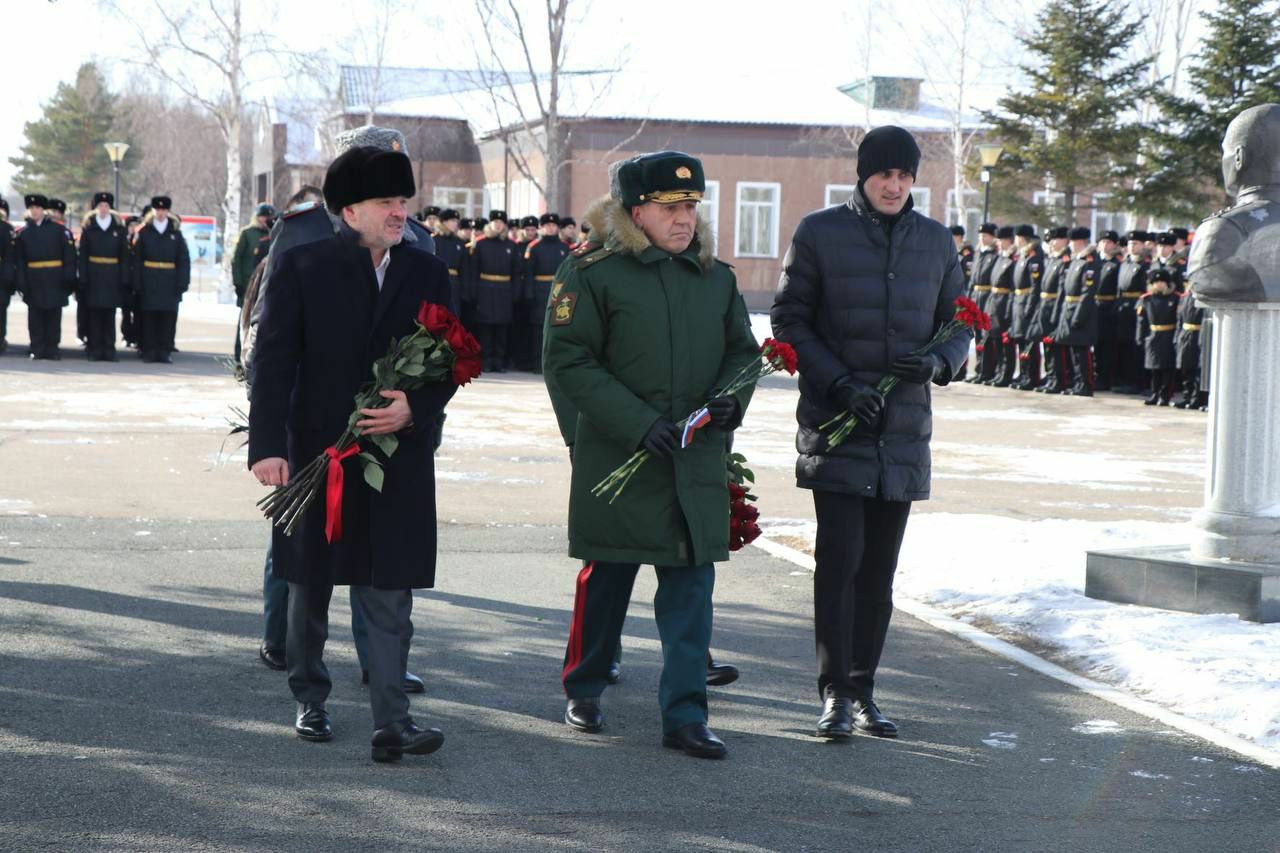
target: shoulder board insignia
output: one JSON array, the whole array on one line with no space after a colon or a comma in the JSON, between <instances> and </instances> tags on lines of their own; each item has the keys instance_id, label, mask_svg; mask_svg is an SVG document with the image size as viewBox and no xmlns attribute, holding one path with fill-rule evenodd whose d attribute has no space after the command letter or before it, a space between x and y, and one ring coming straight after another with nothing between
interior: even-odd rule
<instances>
[{"instance_id":1,"label":"shoulder board insignia","mask_svg":"<svg viewBox=\"0 0 1280 853\"><path fill-rule=\"evenodd\" d=\"M580 245L571 252L576 257L581 257L599 248L601 248L602 244L593 242L587 242Z\"/></svg>"},{"instance_id":2,"label":"shoulder board insignia","mask_svg":"<svg viewBox=\"0 0 1280 853\"><path fill-rule=\"evenodd\" d=\"M578 256L577 268L582 269L590 266L610 256L614 253L614 249L607 246L601 246L597 244L593 251Z\"/></svg>"},{"instance_id":3,"label":"shoulder board insignia","mask_svg":"<svg viewBox=\"0 0 1280 853\"><path fill-rule=\"evenodd\" d=\"M714 261L732 270L735 269L733 265L723 260L718 258L714 258Z\"/></svg>"}]
</instances>

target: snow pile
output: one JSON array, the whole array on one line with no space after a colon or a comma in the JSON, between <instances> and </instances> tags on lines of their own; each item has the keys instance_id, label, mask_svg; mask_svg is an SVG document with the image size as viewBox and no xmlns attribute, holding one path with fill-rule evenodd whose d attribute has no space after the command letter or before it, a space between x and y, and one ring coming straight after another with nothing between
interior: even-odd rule
<instances>
[{"instance_id":1,"label":"snow pile","mask_svg":"<svg viewBox=\"0 0 1280 853\"><path fill-rule=\"evenodd\" d=\"M953 616L1013 640L1047 648L1056 661L1091 678L1120 687L1166 707L1272 749L1280 749L1280 624L1260 625L1229 615L1197 615L1097 601L1084 597L1085 551L1186 542L1191 534L1186 525L1143 521L1093 522L1054 519L1030 521L987 515L916 513L909 522L895 586L896 593L936 606ZM763 520L767 536L812 542L816 528L811 521Z\"/></svg>"}]
</instances>

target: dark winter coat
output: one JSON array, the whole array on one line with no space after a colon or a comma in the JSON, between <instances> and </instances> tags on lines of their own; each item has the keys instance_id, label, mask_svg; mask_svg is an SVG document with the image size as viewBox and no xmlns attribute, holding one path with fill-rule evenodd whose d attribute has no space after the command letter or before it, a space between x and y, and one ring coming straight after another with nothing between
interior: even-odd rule
<instances>
[{"instance_id":1,"label":"dark winter coat","mask_svg":"<svg viewBox=\"0 0 1280 853\"><path fill-rule=\"evenodd\" d=\"M379 293L369 250L360 246L356 234L344 226L336 236L285 252L275 265L260 319L254 360L256 377L251 389L249 464L271 457L287 457L291 472L297 472L339 438L345 429L358 388L371 377L372 363L385 354L392 340L412 332L421 302L448 304L447 270L439 259L401 243L391 248L391 260ZM426 588L434 585L436 557L436 516L433 453L434 429L420 426L437 423L456 386L443 381L407 393L414 424L397 434L400 446L385 464L384 485L379 494L365 484L356 458L344 461L342 540L329 545L324 536L326 513L322 499L311 507L292 537L273 527L274 575L293 582L369 585L384 589Z\"/></svg>"},{"instance_id":2,"label":"dark winter coat","mask_svg":"<svg viewBox=\"0 0 1280 853\"><path fill-rule=\"evenodd\" d=\"M1033 338L1042 339L1055 333L1062 306L1061 294L1063 279L1069 255L1063 253L1055 256L1050 252L1046 257L1045 268L1039 286L1039 298L1036 327L1033 331Z\"/></svg>"},{"instance_id":3,"label":"dark winter coat","mask_svg":"<svg viewBox=\"0 0 1280 853\"><path fill-rule=\"evenodd\" d=\"M14 285L13 250L13 238L14 230L11 224L0 214L0 298L6 306L13 292Z\"/></svg>"},{"instance_id":4,"label":"dark winter coat","mask_svg":"<svg viewBox=\"0 0 1280 853\"><path fill-rule=\"evenodd\" d=\"M79 265L79 301L91 309L113 309L122 306L128 282L128 267L127 228L114 214L106 230L100 227L93 213L83 220L78 253Z\"/></svg>"},{"instance_id":5,"label":"dark winter coat","mask_svg":"<svg viewBox=\"0 0 1280 853\"><path fill-rule=\"evenodd\" d=\"M968 278L968 292L969 298L973 299L983 311L986 311L991 291L992 271L999 254L997 247L993 245L989 248L982 248L977 254L972 266L971 272Z\"/></svg>"},{"instance_id":6,"label":"dark winter coat","mask_svg":"<svg viewBox=\"0 0 1280 853\"><path fill-rule=\"evenodd\" d=\"M1159 294L1152 291L1141 298L1137 310L1136 342L1145 352L1144 365L1148 370L1176 368L1175 340L1178 316L1179 298L1176 293Z\"/></svg>"},{"instance_id":7,"label":"dark winter coat","mask_svg":"<svg viewBox=\"0 0 1280 853\"><path fill-rule=\"evenodd\" d=\"M521 287L520 249L516 244L487 226L485 235L469 244L466 264L467 284L465 291L466 302L474 304L476 321L482 324L505 325L513 321L515 301Z\"/></svg>"},{"instance_id":8,"label":"dark winter coat","mask_svg":"<svg viewBox=\"0 0 1280 853\"><path fill-rule=\"evenodd\" d=\"M1197 301L1192 291L1188 289L1180 301L1178 312L1178 332L1176 344L1176 364L1179 370L1200 371L1202 347L1202 330L1206 310Z\"/></svg>"},{"instance_id":9,"label":"dark winter coat","mask_svg":"<svg viewBox=\"0 0 1280 853\"><path fill-rule=\"evenodd\" d=\"M233 284L237 306L243 306L245 294L249 281L260 259L257 255L260 244L269 243L271 230L255 224L242 230L237 241L231 266Z\"/></svg>"},{"instance_id":10,"label":"dark winter coat","mask_svg":"<svg viewBox=\"0 0 1280 853\"><path fill-rule=\"evenodd\" d=\"M534 239L526 245L523 261L525 316L520 318L522 322L540 326L544 323L549 296L557 269L570 252L569 247L556 237Z\"/></svg>"},{"instance_id":11,"label":"dark winter coat","mask_svg":"<svg viewBox=\"0 0 1280 853\"><path fill-rule=\"evenodd\" d=\"M169 216L167 229L162 233L156 229L152 215L148 214L145 225L137 232L133 245L133 263L132 278L137 310L145 311L176 312L190 282L190 261L186 242L181 232L177 216Z\"/></svg>"},{"instance_id":12,"label":"dark winter coat","mask_svg":"<svg viewBox=\"0 0 1280 853\"><path fill-rule=\"evenodd\" d=\"M1014 273L1014 291L1010 332L1011 336L1020 341L1031 341L1035 339L1039 306L1039 285L1044 269L1044 254L1040 243L1036 242L1026 247L1019 253Z\"/></svg>"},{"instance_id":13,"label":"dark winter coat","mask_svg":"<svg viewBox=\"0 0 1280 853\"><path fill-rule=\"evenodd\" d=\"M929 385L902 383L888 394L883 415L874 422L857 425L848 439L831 449L818 428L843 410L831 392L844 377L872 386L887 374L891 361L927 344L937 330L954 316L954 302L964 285L951 234L944 226L911 210L911 201L888 233L885 220L856 190L846 204L808 214L799 224L783 263L783 271L771 315L775 337L794 346L799 357L801 397L797 409L798 486L903 501L928 499L930 489L932 416ZM935 350L946 365L937 383L946 385L966 358L970 337L963 333Z\"/></svg>"},{"instance_id":14,"label":"dark winter coat","mask_svg":"<svg viewBox=\"0 0 1280 853\"><path fill-rule=\"evenodd\" d=\"M1149 266L1145 258L1126 255L1120 265L1117 283L1117 298L1116 321L1119 335L1125 335L1136 327L1136 310L1139 299L1147 293L1147 275Z\"/></svg>"},{"instance_id":15,"label":"dark winter coat","mask_svg":"<svg viewBox=\"0 0 1280 853\"><path fill-rule=\"evenodd\" d=\"M66 306L76 281L76 251L73 237L65 227L45 216L37 226L27 219L14 235L13 260L15 286L26 304L36 309L52 309Z\"/></svg>"},{"instance_id":16,"label":"dark winter coat","mask_svg":"<svg viewBox=\"0 0 1280 853\"><path fill-rule=\"evenodd\" d=\"M1098 321L1096 296L1097 279L1101 265L1097 252L1092 246L1073 257L1065 273L1062 288L1060 314L1056 331L1053 335L1055 343L1067 346L1092 346L1096 343L1098 332Z\"/></svg>"},{"instance_id":17,"label":"dark winter coat","mask_svg":"<svg viewBox=\"0 0 1280 853\"><path fill-rule=\"evenodd\" d=\"M467 243L456 235L441 231L434 236L435 248L435 255L446 264L452 293L452 310L460 316L463 295L465 266L464 262L467 255Z\"/></svg>"},{"instance_id":18,"label":"dark winter coat","mask_svg":"<svg viewBox=\"0 0 1280 853\"><path fill-rule=\"evenodd\" d=\"M594 486L631 457L660 416L676 423L699 408L746 366L759 361L760 353L731 267L713 258L710 228L700 219L694 242L677 256L652 245L616 199L603 199L603 225L591 233L605 245L565 261L558 271L545 329L544 374L565 442L574 446L569 512L569 555L580 559L672 566L700 565L728 559L730 523L723 431L710 425L696 431L689 447L676 450L671 460L648 459L614 503L591 493ZM742 413L746 412L753 388L736 393ZM595 207L583 221L597 221Z\"/></svg>"}]
</instances>

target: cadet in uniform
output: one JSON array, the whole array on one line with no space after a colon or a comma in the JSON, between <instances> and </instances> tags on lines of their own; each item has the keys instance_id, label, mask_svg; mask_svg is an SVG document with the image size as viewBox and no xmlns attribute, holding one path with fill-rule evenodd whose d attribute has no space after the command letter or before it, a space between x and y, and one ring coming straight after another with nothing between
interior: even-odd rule
<instances>
[{"instance_id":1,"label":"cadet in uniform","mask_svg":"<svg viewBox=\"0 0 1280 853\"><path fill-rule=\"evenodd\" d=\"M1072 258L1065 274L1062 292L1061 314L1054 338L1055 343L1068 349L1070 366L1073 378L1069 393L1075 396L1092 397L1094 391L1093 347L1096 343L1098 332L1097 301L1097 283L1101 265L1096 249L1090 242L1091 232L1088 227L1077 227L1070 231Z\"/></svg>"},{"instance_id":2,"label":"cadet in uniform","mask_svg":"<svg viewBox=\"0 0 1280 853\"><path fill-rule=\"evenodd\" d=\"M979 229L979 247L968 278L967 294L978 306L981 310L986 311L991 289L991 273L998 256L998 247L996 239L997 224L988 222L981 225ZM982 355L985 349L983 340L978 340L975 346L976 357L972 374L964 381L972 383L990 381L994 376L994 372L987 374Z\"/></svg>"},{"instance_id":3,"label":"cadet in uniform","mask_svg":"<svg viewBox=\"0 0 1280 853\"><path fill-rule=\"evenodd\" d=\"M116 310L122 303L128 283L127 275L129 258L127 229L119 216L113 213L114 195L108 192L99 192L92 198L93 209L83 220L79 246L79 302L83 304L87 312L86 332L89 361L116 361L115 341L116 337L115 318Z\"/></svg>"},{"instance_id":4,"label":"cadet in uniform","mask_svg":"<svg viewBox=\"0 0 1280 853\"><path fill-rule=\"evenodd\" d=\"M1145 353L1145 367L1151 372L1150 396L1144 401L1145 405L1169 406L1177 376L1175 342L1180 297L1173 290L1173 272L1165 266L1151 270L1148 277L1148 292L1138 302L1136 340Z\"/></svg>"},{"instance_id":5,"label":"cadet in uniform","mask_svg":"<svg viewBox=\"0 0 1280 853\"><path fill-rule=\"evenodd\" d=\"M24 197L27 213L25 223L15 231L13 242L13 264L15 288L28 306L28 328L31 342L30 358L60 360L62 309L67 306L69 297L75 286L76 252L73 238L65 227L44 214L49 201L42 194L29 194Z\"/></svg>"},{"instance_id":6,"label":"cadet in uniform","mask_svg":"<svg viewBox=\"0 0 1280 853\"><path fill-rule=\"evenodd\" d=\"M1120 265L1117 275L1117 307L1115 312L1118 338L1113 385L1113 390L1119 393L1135 394L1144 392L1146 381L1143 368L1144 356L1134 337L1137 323L1136 309L1139 301L1147 292L1147 279L1149 264L1145 253L1146 231L1132 230L1126 234L1127 252Z\"/></svg>"},{"instance_id":7,"label":"cadet in uniform","mask_svg":"<svg viewBox=\"0 0 1280 853\"><path fill-rule=\"evenodd\" d=\"M151 363L170 363L175 340L178 307L190 283L190 261L185 239L180 232L180 220L170 212L172 202L168 196L156 196L151 199L152 209L135 237L133 247L133 286L141 319L140 354L143 361Z\"/></svg>"},{"instance_id":8,"label":"cadet in uniform","mask_svg":"<svg viewBox=\"0 0 1280 853\"><path fill-rule=\"evenodd\" d=\"M440 227L442 209L435 205L431 205L425 207L422 211L421 222L427 229L434 234Z\"/></svg>"},{"instance_id":9,"label":"cadet in uniform","mask_svg":"<svg viewBox=\"0 0 1280 853\"><path fill-rule=\"evenodd\" d=\"M526 352L518 355L523 369L538 373L542 372L541 361L543 342L543 326L546 315L546 310L556 271L570 251L568 246L559 239L559 219L555 213L547 213L540 216L541 236L527 244L523 260L525 307L518 319L528 327L528 348Z\"/></svg>"},{"instance_id":10,"label":"cadet in uniform","mask_svg":"<svg viewBox=\"0 0 1280 853\"><path fill-rule=\"evenodd\" d=\"M1024 224L1016 227L1017 260L1014 270L1014 289L1010 335L1017 347L1019 370L1019 377L1014 385L1018 390L1033 391L1040 383L1040 349L1038 336L1039 286L1044 270L1044 254L1041 242L1032 225Z\"/></svg>"},{"instance_id":11,"label":"cadet in uniform","mask_svg":"<svg viewBox=\"0 0 1280 853\"><path fill-rule=\"evenodd\" d=\"M1178 326L1176 342L1176 365L1183 397L1174 406L1180 409L1194 408L1199 409L1207 406L1207 392L1201 392L1202 356L1201 331L1206 310L1198 303L1192 289L1188 288L1181 298L1177 316Z\"/></svg>"},{"instance_id":12,"label":"cadet in uniform","mask_svg":"<svg viewBox=\"0 0 1280 853\"><path fill-rule=\"evenodd\" d=\"M1061 291L1067 268L1070 262L1069 239L1069 228L1059 226L1048 230L1049 248L1040 287L1036 334L1042 342L1044 379L1035 391L1054 394L1063 393L1070 385L1070 373L1067 350L1053 341L1062 309Z\"/></svg>"},{"instance_id":13,"label":"cadet in uniform","mask_svg":"<svg viewBox=\"0 0 1280 853\"><path fill-rule=\"evenodd\" d=\"M13 291L14 275L12 264L12 250L13 228L9 221L10 208L7 200L0 196L0 355L7 351L7 313Z\"/></svg>"},{"instance_id":14,"label":"cadet in uniform","mask_svg":"<svg viewBox=\"0 0 1280 853\"><path fill-rule=\"evenodd\" d=\"M966 283L970 280L975 259L975 251L973 246L965 241L965 227L959 224L949 227L956 244L958 258ZM951 381L962 381L966 380L968 362L967 360Z\"/></svg>"},{"instance_id":15,"label":"cadet in uniform","mask_svg":"<svg viewBox=\"0 0 1280 853\"><path fill-rule=\"evenodd\" d=\"M243 307L247 287L254 271L269 249L271 231L276 214L274 207L266 203L260 203L255 210L253 223L242 230L238 238L234 252L231 268L237 307ZM234 349L234 358L238 361L241 356L242 341L239 324L237 327Z\"/></svg>"},{"instance_id":16,"label":"cadet in uniform","mask_svg":"<svg viewBox=\"0 0 1280 853\"><path fill-rule=\"evenodd\" d=\"M508 344L521 270L521 257L519 248L507 238L507 221L505 211L491 210L482 236L474 239L468 248L466 267L467 281L466 298L474 306L475 334L483 350L484 371L489 372L505 372L508 360Z\"/></svg>"},{"instance_id":17,"label":"cadet in uniform","mask_svg":"<svg viewBox=\"0 0 1280 853\"><path fill-rule=\"evenodd\" d=\"M984 377L990 372L991 378L981 380L983 384L1006 388L1012 383L1017 362L1017 346L1009 337L1012 321L1014 278L1017 251L1014 244L1015 226L1001 226L997 232L999 252L991 273L991 288L986 310L991 319L991 329L986 335L982 360Z\"/></svg>"},{"instance_id":18,"label":"cadet in uniform","mask_svg":"<svg viewBox=\"0 0 1280 853\"><path fill-rule=\"evenodd\" d=\"M459 213L453 209L440 210L437 227L434 232L436 256L445 262L448 270L453 302L450 308L460 316L462 298L462 272L467 251L466 241L460 235L460 220Z\"/></svg>"},{"instance_id":19,"label":"cadet in uniform","mask_svg":"<svg viewBox=\"0 0 1280 853\"><path fill-rule=\"evenodd\" d=\"M1171 275L1172 289L1179 294L1185 290L1185 275L1187 264L1187 256L1177 256L1176 251L1177 238L1170 232L1163 232L1156 236L1157 247L1155 255L1151 258L1151 270L1162 269L1167 269Z\"/></svg>"},{"instance_id":20,"label":"cadet in uniform","mask_svg":"<svg viewBox=\"0 0 1280 853\"><path fill-rule=\"evenodd\" d=\"M1101 263L1096 299L1098 310L1098 336L1095 348L1095 391L1110 391L1112 386L1120 331L1117 322L1117 302L1120 268L1123 258L1119 243L1119 235L1113 229L1104 232L1097 244Z\"/></svg>"},{"instance_id":21,"label":"cadet in uniform","mask_svg":"<svg viewBox=\"0 0 1280 853\"><path fill-rule=\"evenodd\" d=\"M619 170L620 199L604 199L603 241L565 261L556 277L548 313L544 370L558 414L574 410L574 454L569 517L570 555L588 562L579 575L562 680L568 698L565 721L578 730L597 732L605 722L598 700L604 690L639 564L655 564L659 584L654 607L665 658L659 688L664 745L698 757L721 758L726 747L707 727L706 662L711 634L714 563L728 559L728 496L723 467L725 432L739 425L751 391L711 400L712 425L694 433L692 444L681 450L675 424L760 355L731 268L713 258L709 227L698 221L696 208L705 186L701 162L677 151L632 158ZM653 455L614 504L591 494L592 487L641 447Z\"/></svg>"},{"instance_id":22,"label":"cadet in uniform","mask_svg":"<svg viewBox=\"0 0 1280 853\"><path fill-rule=\"evenodd\" d=\"M562 216L560 219L560 239L570 247L571 251L579 246L578 230L576 220L570 216Z\"/></svg>"}]
</instances>

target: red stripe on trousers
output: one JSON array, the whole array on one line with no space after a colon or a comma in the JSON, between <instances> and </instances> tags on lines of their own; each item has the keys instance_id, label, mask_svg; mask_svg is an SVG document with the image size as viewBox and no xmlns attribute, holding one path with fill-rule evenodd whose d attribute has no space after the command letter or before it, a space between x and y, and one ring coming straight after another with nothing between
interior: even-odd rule
<instances>
[{"instance_id":1,"label":"red stripe on trousers","mask_svg":"<svg viewBox=\"0 0 1280 853\"><path fill-rule=\"evenodd\" d=\"M562 671L562 684L567 678L571 671L579 665L582 659L583 623L586 605L587 587L595 562L588 562L578 575L575 591L575 599L568 643L568 648L565 665Z\"/></svg>"}]
</instances>

